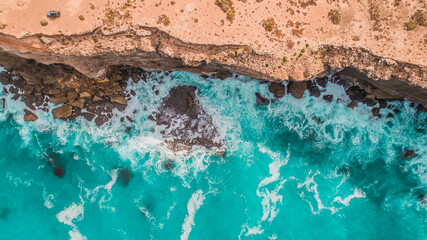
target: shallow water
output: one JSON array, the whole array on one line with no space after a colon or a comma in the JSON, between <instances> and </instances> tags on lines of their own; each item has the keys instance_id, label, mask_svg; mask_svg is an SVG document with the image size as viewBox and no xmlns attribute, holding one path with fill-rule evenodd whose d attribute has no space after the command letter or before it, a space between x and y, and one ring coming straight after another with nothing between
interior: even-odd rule
<instances>
[{"instance_id":1,"label":"shallow water","mask_svg":"<svg viewBox=\"0 0 427 240\"><path fill-rule=\"evenodd\" d=\"M131 83L127 86L138 94L129 104L127 112L138 110L133 123L121 123L119 116L126 113L115 112L118 116L101 128L81 118L68 122L53 119L51 113L36 111L39 118L36 122L24 122L22 112L26 104L12 101L1 89L0 97L6 97L6 108L0 112L0 239L335 239L427 239L427 207L418 202L418 195L427 193L427 156L426 113L418 113L405 102L390 102L401 112L393 118L374 118L369 108L364 105L351 109L347 107L349 100L340 85L328 83L325 94L331 93L343 101L329 103L305 94L303 99L296 99L289 95L267 106L256 106L255 91L273 99L266 85L244 76L226 80L204 79L197 75L183 72L174 72L170 75L163 73L152 73L147 82ZM180 85L193 85L198 87L198 95L205 109L213 118L214 123L226 141L226 158L217 158L213 152L198 148L189 153L173 154L165 148L155 125L148 117L160 104L171 88ZM118 178L119 168L129 167L134 174L128 185L121 184ZM49 160L65 166L65 176L61 179L53 175ZM403 149L414 149L419 156L409 160L401 160ZM173 172L163 168L163 162L172 160L176 163ZM154 94L153 85L161 92L158 96ZM383 117L392 110L382 109Z\"/></svg>"}]
</instances>

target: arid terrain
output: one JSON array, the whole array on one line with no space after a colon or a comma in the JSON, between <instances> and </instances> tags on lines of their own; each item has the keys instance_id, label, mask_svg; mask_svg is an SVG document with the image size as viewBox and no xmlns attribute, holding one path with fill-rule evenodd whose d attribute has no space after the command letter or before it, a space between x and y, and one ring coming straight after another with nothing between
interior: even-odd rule
<instances>
[{"instance_id":1,"label":"arid terrain","mask_svg":"<svg viewBox=\"0 0 427 240\"><path fill-rule=\"evenodd\" d=\"M148 70L182 70L200 73L227 72L236 72L260 79L273 81L292 80L305 80L345 70L354 77L367 79L376 86L393 94L427 104L427 5L425 0L404 1L398 0L329 1L227 0L192 1L96 0L57 0L53 1L31 0L5 0L0 3L0 54L7 53L46 64L61 63L68 65L90 78L100 77L108 65L127 65ZM45 14L50 10L60 11L60 17L52 18Z\"/></svg>"}]
</instances>

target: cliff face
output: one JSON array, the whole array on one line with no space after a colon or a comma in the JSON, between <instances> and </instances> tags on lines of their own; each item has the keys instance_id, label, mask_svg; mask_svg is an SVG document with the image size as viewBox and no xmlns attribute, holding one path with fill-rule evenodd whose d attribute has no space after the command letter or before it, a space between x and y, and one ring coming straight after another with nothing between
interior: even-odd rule
<instances>
[{"instance_id":1,"label":"cliff face","mask_svg":"<svg viewBox=\"0 0 427 240\"><path fill-rule=\"evenodd\" d=\"M425 1L395 2L375 0L337 2L333 1L258 1L240 1L222 0L174 2L152 1L72 1L8 0L0 3L0 51L46 64L60 63L71 66L89 78L100 77L108 65L127 65L152 70L181 70L199 73L226 73L230 71L241 73L255 78L273 81L290 80L304 80L341 71L350 76L363 79L395 96L405 97L427 105L427 10ZM61 16L55 19L46 18L47 10L61 10ZM14 64L3 54L2 64L10 68Z\"/></svg>"}]
</instances>

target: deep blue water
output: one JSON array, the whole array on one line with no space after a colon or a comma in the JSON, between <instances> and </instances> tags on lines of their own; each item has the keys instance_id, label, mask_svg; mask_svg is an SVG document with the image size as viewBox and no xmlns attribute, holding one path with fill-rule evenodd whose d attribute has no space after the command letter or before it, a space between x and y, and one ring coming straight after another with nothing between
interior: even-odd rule
<instances>
[{"instance_id":1,"label":"deep blue water","mask_svg":"<svg viewBox=\"0 0 427 240\"><path fill-rule=\"evenodd\" d=\"M360 104L354 109L347 108L349 100L341 86L329 82L325 94L333 94L344 101L330 103L305 93L303 100L289 95L267 106L256 106L255 91L273 99L266 85L244 76L227 80L204 79L197 75L183 72L173 72L171 76L154 73L147 80L128 85L138 94L129 104L128 113L138 109L134 122L121 123L119 115L101 128L81 118L68 122L53 119L51 113L36 111L39 118L36 122L23 122L24 102L14 101L1 90L0 97L6 97L6 109L0 110L0 239L320 239L427 239L427 207L419 202L418 195L427 193L427 113L418 113L405 102L388 103L401 111L392 118L375 118L368 107ZM156 109L172 87L185 84L197 86L199 99L226 141L226 158L217 158L213 152L198 147L188 153L173 153L164 146L162 139L152 128L159 128L147 117ZM130 168L134 176L125 188L117 178L119 168ZM65 176L61 179L54 175L48 160L54 160L65 167ZM413 149L419 155L412 159L400 159L404 149ZM176 166L173 171L164 169L163 162L173 160ZM155 84L161 93L157 96L152 89ZM382 108L383 117L392 110Z\"/></svg>"}]
</instances>

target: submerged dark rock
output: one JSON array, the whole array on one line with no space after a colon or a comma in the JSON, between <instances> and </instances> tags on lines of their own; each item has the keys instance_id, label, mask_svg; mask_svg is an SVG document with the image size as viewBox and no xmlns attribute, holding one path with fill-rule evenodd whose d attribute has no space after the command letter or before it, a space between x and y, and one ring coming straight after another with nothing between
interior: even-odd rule
<instances>
[{"instance_id":1,"label":"submerged dark rock","mask_svg":"<svg viewBox=\"0 0 427 240\"><path fill-rule=\"evenodd\" d=\"M118 179L119 184L123 187L127 187L130 181L133 177L133 173L127 168L121 168L123 169L119 169L118 174Z\"/></svg>"},{"instance_id":2,"label":"submerged dark rock","mask_svg":"<svg viewBox=\"0 0 427 240\"><path fill-rule=\"evenodd\" d=\"M10 214L10 209L6 207L2 207L4 208L0 208L0 219L6 219Z\"/></svg>"},{"instance_id":3,"label":"submerged dark rock","mask_svg":"<svg viewBox=\"0 0 427 240\"><path fill-rule=\"evenodd\" d=\"M332 102L333 98L333 95L325 95L324 94L323 99L328 102Z\"/></svg>"},{"instance_id":4,"label":"submerged dark rock","mask_svg":"<svg viewBox=\"0 0 427 240\"><path fill-rule=\"evenodd\" d=\"M65 175L65 170L63 166L61 165L58 166L53 169L53 174L58 177L61 178L63 178Z\"/></svg>"},{"instance_id":5,"label":"submerged dark rock","mask_svg":"<svg viewBox=\"0 0 427 240\"><path fill-rule=\"evenodd\" d=\"M418 199L419 203L423 205L427 205L427 197L423 194L418 194Z\"/></svg>"},{"instance_id":6,"label":"submerged dark rock","mask_svg":"<svg viewBox=\"0 0 427 240\"><path fill-rule=\"evenodd\" d=\"M164 168L169 170L171 171L175 168L175 164L174 161L170 160L166 160L168 161L163 162L163 166Z\"/></svg>"},{"instance_id":7,"label":"submerged dark rock","mask_svg":"<svg viewBox=\"0 0 427 240\"><path fill-rule=\"evenodd\" d=\"M407 149L402 153L401 157L403 160L407 160L417 157L418 155L419 154L415 153L415 151L411 149Z\"/></svg>"},{"instance_id":8,"label":"submerged dark rock","mask_svg":"<svg viewBox=\"0 0 427 240\"><path fill-rule=\"evenodd\" d=\"M163 99L163 102L157 111L148 117L159 125L163 125L167 127L162 134L166 141L175 149L187 149L181 145L188 146L199 145L208 148L217 147L217 148L221 147L224 143L212 121L212 117L208 115L199 101L196 92L197 88L194 86L178 86L171 89L168 96Z\"/></svg>"},{"instance_id":9,"label":"submerged dark rock","mask_svg":"<svg viewBox=\"0 0 427 240\"><path fill-rule=\"evenodd\" d=\"M270 102L267 98L263 97L260 93L256 92L258 93L255 93L256 99L256 104L262 106L264 105L268 105Z\"/></svg>"},{"instance_id":10,"label":"submerged dark rock","mask_svg":"<svg viewBox=\"0 0 427 240\"><path fill-rule=\"evenodd\" d=\"M271 93L273 93L276 98L282 98L286 93L286 89L284 85L282 83L278 82L272 82L269 86L268 88Z\"/></svg>"}]
</instances>

